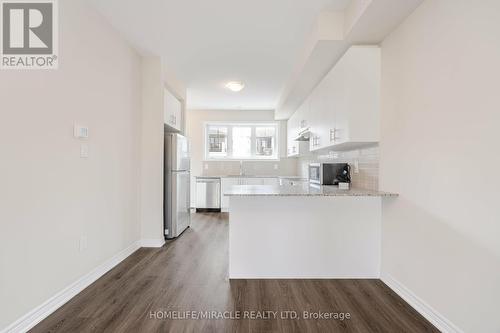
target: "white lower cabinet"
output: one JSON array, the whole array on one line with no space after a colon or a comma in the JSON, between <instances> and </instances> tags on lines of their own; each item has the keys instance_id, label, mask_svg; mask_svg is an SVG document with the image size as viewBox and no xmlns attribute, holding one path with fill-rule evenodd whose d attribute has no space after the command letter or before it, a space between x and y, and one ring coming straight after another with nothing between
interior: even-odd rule
<instances>
[{"instance_id":1,"label":"white lower cabinet","mask_svg":"<svg viewBox=\"0 0 500 333\"><path fill-rule=\"evenodd\" d=\"M240 185L262 185L262 178L248 177L249 178L244 177L242 178L240 178Z\"/></svg>"},{"instance_id":2,"label":"white lower cabinet","mask_svg":"<svg viewBox=\"0 0 500 333\"><path fill-rule=\"evenodd\" d=\"M275 177L271 178L262 178L262 185L278 186L280 182L279 183L279 178Z\"/></svg>"},{"instance_id":3,"label":"white lower cabinet","mask_svg":"<svg viewBox=\"0 0 500 333\"><path fill-rule=\"evenodd\" d=\"M240 178L228 177L226 178L221 178L221 211L226 212L228 211L229 205L229 197L223 195L231 186L237 185L240 185Z\"/></svg>"}]
</instances>

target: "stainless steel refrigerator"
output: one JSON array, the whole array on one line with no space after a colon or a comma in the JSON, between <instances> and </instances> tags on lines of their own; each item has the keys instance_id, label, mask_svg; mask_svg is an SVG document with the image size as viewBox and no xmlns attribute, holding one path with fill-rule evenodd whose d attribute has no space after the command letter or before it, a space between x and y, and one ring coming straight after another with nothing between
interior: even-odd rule
<instances>
[{"instance_id":1,"label":"stainless steel refrigerator","mask_svg":"<svg viewBox=\"0 0 500 333\"><path fill-rule=\"evenodd\" d=\"M165 237L169 239L177 237L190 225L190 158L189 143L186 137L179 134L171 133L165 133L164 151L164 231Z\"/></svg>"}]
</instances>

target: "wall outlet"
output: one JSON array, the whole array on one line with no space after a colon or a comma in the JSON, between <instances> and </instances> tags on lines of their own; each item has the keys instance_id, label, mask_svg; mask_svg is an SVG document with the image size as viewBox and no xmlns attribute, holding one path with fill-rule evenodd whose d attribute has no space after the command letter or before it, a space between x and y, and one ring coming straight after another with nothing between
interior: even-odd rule
<instances>
[{"instance_id":1,"label":"wall outlet","mask_svg":"<svg viewBox=\"0 0 500 333\"><path fill-rule=\"evenodd\" d=\"M337 159L339 158L339 154L338 153L333 151L329 151L328 157L332 159Z\"/></svg>"},{"instance_id":2,"label":"wall outlet","mask_svg":"<svg viewBox=\"0 0 500 333\"><path fill-rule=\"evenodd\" d=\"M86 250L88 246L87 239L87 237L85 236L81 236L79 240L79 251L82 252Z\"/></svg>"},{"instance_id":3,"label":"wall outlet","mask_svg":"<svg viewBox=\"0 0 500 333\"><path fill-rule=\"evenodd\" d=\"M89 148L88 144L86 144L82 143L80 146L80 157L83 158L88 158L89 154Z\"/></svg>"}]
</instances>

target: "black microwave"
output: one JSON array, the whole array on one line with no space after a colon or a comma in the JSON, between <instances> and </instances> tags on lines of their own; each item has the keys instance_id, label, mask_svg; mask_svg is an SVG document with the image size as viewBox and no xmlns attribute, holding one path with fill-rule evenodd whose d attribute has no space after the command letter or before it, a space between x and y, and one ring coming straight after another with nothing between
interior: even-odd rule
<instances>
[{"instance_id":1,"label":"black microwave","mask_svg":"<svg viewBox=\"0 0 500 333\"><path fill-rule=\"evenodd\" d=\"M351 183L350 172L350 166L346 163L310 163L309 166L309 182L314 184L323 185L338 185L339 182L344 182Z\"/></svg>"}]
</instances>

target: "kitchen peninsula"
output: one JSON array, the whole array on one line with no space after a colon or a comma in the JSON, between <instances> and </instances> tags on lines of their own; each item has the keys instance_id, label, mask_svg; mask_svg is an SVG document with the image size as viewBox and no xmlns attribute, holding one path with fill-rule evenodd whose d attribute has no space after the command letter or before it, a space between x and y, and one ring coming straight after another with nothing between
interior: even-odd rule
<instances>
[{"instance_id":1,"label":"kitchen peninsula","mask_svg":"<svg viewBox=\"0 0 500 333\"><path fill-rule=\"evenodd\" d=\"M397 194L361 189L340 190L335 186L311 186L307 183L293 186L241 185L232 187L224 192L229 199L229 277L233 279L244 278L380 278L381 227L381 203L384 198L395 198Z\"/></svg>"}]
</instances>

